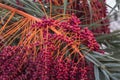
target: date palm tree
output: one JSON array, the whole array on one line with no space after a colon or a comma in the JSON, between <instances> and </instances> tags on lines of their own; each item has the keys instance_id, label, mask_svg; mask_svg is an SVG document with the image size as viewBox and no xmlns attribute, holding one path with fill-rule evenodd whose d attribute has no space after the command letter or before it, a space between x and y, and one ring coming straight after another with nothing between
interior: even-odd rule
<instances>
[{"instance_id":1,"label":"date palm tree","mask_svg":"<svg viewBox=\"0 0 120 80\"><path fill-rule=\"evenodd\" d=\"M0 59L1 65L0 69L1 71L0 75L0 79L8 79L8 77L11 79L30 79L30 76L27 75L27 73L32 76L31 80L53 80L58 79L58 80L62 79L69 80L69 79L76 80L80 80L78 79L85 80L120 80L120 62L119 58L120 38L119 34L120 34L119 30L114 32L110 32L108 27L109 23L109 17L113 16L109 12L106 16L106 7L105 0L60 0L40 0L36 1L26 0L2 0L0 4L0 41L1 41L0 45L1 55ZM11 62L12 65L16 65L18 67L13 68L13 73L9 74L11 71L11 69L5 72L6 67L3 66L8 65L9 61L17 57L17 60L21 56L19 53L23 55L20 59L17 65ZM38 74L42 74L40 78L36 78ZM33 69L31 66L35 68L35 71L29 72ZM33 66L43 66L39 68ZM7 68L12 68L11 65ZM55 68L51 68L50 66L55 67ZM36 71L42 71L40 73ZM116 8L114 7L112 11ZM57 65L58 69L56 69ZM71 68L71 66L75 68ZM18 76L19 74L21 78Z\"/></svg>"}]
</instances>

